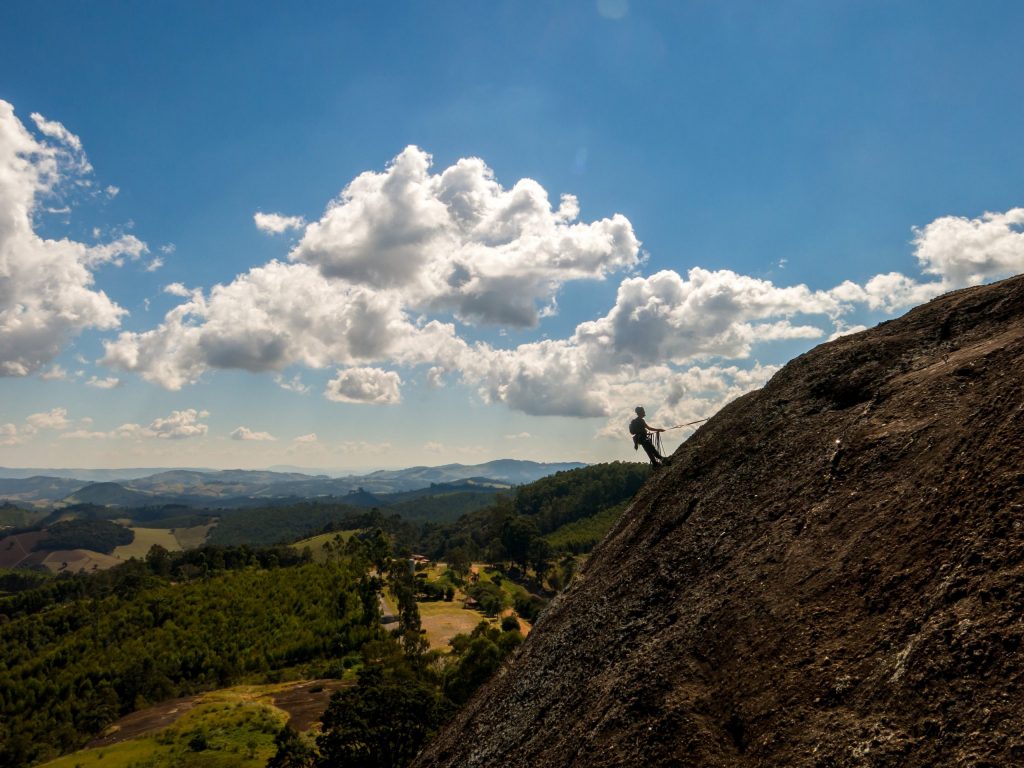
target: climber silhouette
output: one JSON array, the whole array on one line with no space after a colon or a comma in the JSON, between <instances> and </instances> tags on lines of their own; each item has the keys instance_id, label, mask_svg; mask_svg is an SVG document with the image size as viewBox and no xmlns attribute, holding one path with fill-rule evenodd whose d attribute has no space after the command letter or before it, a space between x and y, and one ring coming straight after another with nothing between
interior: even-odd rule
<instances>
[{"instance_id":1,"label":"climber silhouette","mask_svg":"<svg viewBox=\"0 0 1024 768\"><path fill-rule=\"evenodd\" d=\"M660 437L658 438L659 444L657 448L652 441L651 434L660 435L665 429L649 426L645 420L645 410L641 405L635 408L636 417L629 423L629 430L633 437L634 446L635 450L642 446L649 457L651 465L655 467L671 464L671 459L662 455L659 450L660 446Z\"/></svg>"}]
</instances>

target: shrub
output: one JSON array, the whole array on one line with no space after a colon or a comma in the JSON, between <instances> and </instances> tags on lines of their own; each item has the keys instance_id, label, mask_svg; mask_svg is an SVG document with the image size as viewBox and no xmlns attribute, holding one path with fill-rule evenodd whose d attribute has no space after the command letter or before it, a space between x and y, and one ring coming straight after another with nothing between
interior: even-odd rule
<instances>
[{"instance_id":1,"label":"shrub","mask_svg":"<svg viewBox=\"0 0 1024 768\"><path fill-rule=\"evenodd\" d=\"M198 752L207 750L209 746L207 738L204 732L198 730L188 742L188 747L191 751Z\"/></svg>"}]
</instances>

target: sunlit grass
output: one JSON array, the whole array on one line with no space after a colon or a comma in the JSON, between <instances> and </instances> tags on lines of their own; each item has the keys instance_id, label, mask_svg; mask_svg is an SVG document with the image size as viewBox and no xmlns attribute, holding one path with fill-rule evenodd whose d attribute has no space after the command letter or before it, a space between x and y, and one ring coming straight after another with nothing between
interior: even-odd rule
<instances>
[{"instance_id":1,"label":"sunlit grass","mask_svg":"<svg viewBox=\"0 0 1024 768\"><path fill-rule=\"evenodd\" d=\"M158 732L108 746L81 750L44 764L44 768L190 768L262 768L274 753L274 737L287 720L287 714L271 704L271 695L286 688L287 684L238 686L209 693L203 696L201 702L170 726Z\"/></svg>"},{"instance_id":2,"label":"sunlit grass","mask_svg":"<svg viewBox=\"0 0 1024 768\"><path fill-rule=\"evenodd\" d=\"M205 541L211 529L215 527L216 523L209 523L202 525L194 526L187 528L183 528L173 529L173 534L182 549L192 549L201 546Z\"/></svg>"},{"instance_id":3,"label":"sunlit grass","mask_svg":"<svg viewBox=\"0 0 1024 768\"><path fill-rule=\"evenodd\" d=\"M426 630L431 649L447 649L449 641L457 634L468 634L482 621L490 621L480 612L464 608L460 601L431 601L418 603L422 628Z\"/></svg>"},{"instance_id":4,"label":"sunlit grass","mask_svg":"<svg viewBox=\"0 0 1024 768\"><path fill-rule=\"evenodd\" d=\"M175 536L169 529L153 528L142 528L134 526L130 528L134 533L134 540L129 544L116 547L112 556L125 560L132 557L145 558L153 545L159 545L170 551L179 551L183 548Z\"/></svg>"},{"instance_id":5,"label":"sunlit grass","mask_svg":"<svg viewBox=\"0 0 1024 768\"><path fill-rule=\"evenodd\" d=\"M309 547L315 562L322 562L326 560L328 556L325 545L329 544L333 545L337 537L341 537L341 542L346 542L361 529L354 530L334 531L307 538L294 543L290 546L301 552L304 548Z\"/></svg>"}]
</instances>

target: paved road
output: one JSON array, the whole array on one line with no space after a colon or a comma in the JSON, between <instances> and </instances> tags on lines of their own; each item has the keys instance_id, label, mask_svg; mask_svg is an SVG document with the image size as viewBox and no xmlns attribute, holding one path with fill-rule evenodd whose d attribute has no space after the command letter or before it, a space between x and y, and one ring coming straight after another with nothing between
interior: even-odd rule
<instances>
[{"instance_id":1,"label":"paved road","mask_svg":"<svg viewBox=\"0 0 1024 768\"><path fill-rule=\"evenodd\" d=\"M380 596L381 620L382 625L387 625L398 622L397 609L391 606L389 602L382 593Z\"/></svg>"}]
</instances>

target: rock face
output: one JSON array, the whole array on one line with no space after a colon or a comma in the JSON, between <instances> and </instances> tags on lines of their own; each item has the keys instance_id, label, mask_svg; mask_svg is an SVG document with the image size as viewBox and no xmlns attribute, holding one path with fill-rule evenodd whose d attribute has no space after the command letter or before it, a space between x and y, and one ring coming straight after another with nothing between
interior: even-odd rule
<instances>
[{"instance_id":1,"label":"rock face","mask_svg":"<svg viewBox=\"0 0 1024 768\"><path fill-rule=\"evenodd\" d=\"M788 364L764 388L731 403L679 448L671 467L653 475L575 582L544 614L514 662L500 672L420 756L417 768L489 766L1024 766L1024 276L952 293L871 330L820 346Z\"/></svg>"}]
</instances>

